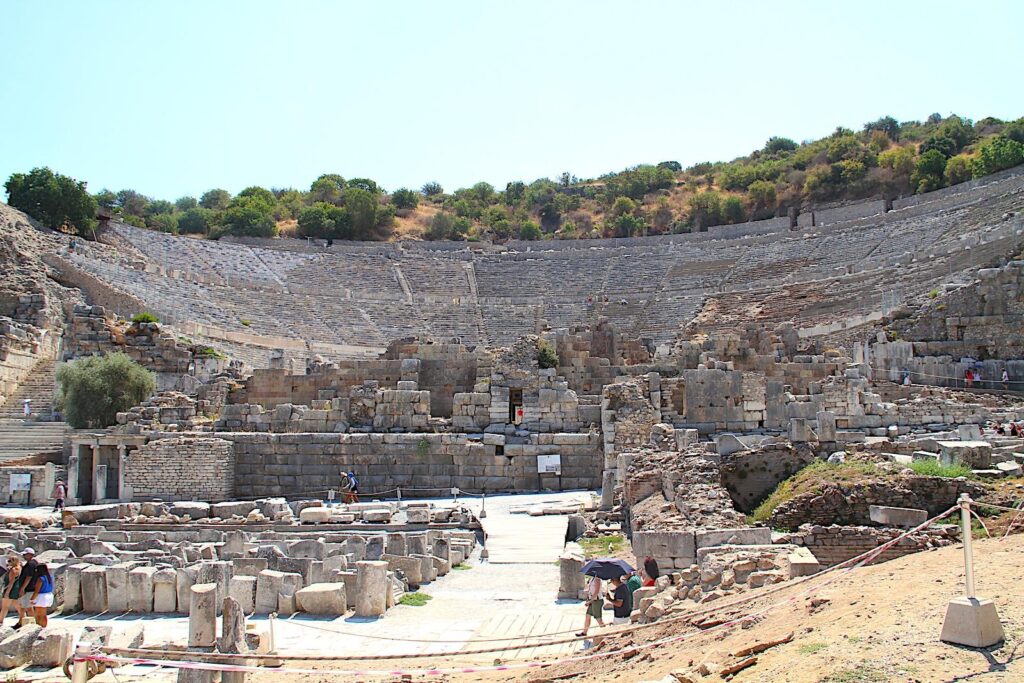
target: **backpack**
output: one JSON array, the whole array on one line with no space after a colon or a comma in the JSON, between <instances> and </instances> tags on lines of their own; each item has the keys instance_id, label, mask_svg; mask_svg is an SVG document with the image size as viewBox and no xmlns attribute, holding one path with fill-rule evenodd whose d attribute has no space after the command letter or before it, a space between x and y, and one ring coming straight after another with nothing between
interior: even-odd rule
<instances>
[{"instance_id":1,"label":"backpack","mask_svg":"<svg viewBox=\"0 0 1024 683\"><path fill-rule=\"evenodd\" d=\"M354 475L355 474L349 474L348 476L350 484L350 488L354 489L358 487L358 481Z\"/></svg>"}]
</instances>

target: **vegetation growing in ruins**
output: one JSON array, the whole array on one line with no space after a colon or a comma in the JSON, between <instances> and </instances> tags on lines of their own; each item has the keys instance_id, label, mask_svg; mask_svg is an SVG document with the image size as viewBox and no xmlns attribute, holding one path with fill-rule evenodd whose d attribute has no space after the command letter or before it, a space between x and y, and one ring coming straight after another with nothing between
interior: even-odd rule
<instances>
[{"instance_id":1,"label":"vegetation growing in ruins","mask_svg":"<svg viewBox=\"0 0 1024 683\"><path fill-rule=\"evenodd\" d=\"M71 427L77 429L92 428L103 428L116 424L116 413L125 411L147 399L155 391L155 379L153 374L132 360L125 353L114 353L102 356L91 356L60 365L56 373L58 388L56 402Z\"/></svg>"},{"instance_id":2,"label":"vegetation growing in ruins","mask_svg":"<svg viewBox=\"0 0 1024 683\"><path fill-rule=\"evenodd\" d=\"M148 197L130 189L102 190L89 198L84 184L43 169L12 175L7 184L11 204L47 224L89 230L96 204L130 224L166 232L220 237L225 235L267 237L283 234L304 238L343 240L386 240L396 235L438 240L570 239L643 235L704 230L711 226L785 216L791 208L803 211L814 205L884 196L893 198L954 185L1024 163L1024 118L1006 122L989 117L976 122L960 116L932 114L924 121L898 121L889 115L864 124L859 131L841 127L825 138L800 142L776 135L748 155L726 162L701 162L685 168L675 161L639 165L586 180L565 171L554 179L508 182L502 190L484 181L447 193L438 182L428 181L418 191L402 187L388 195L374 180L323 173L307 189L248 187L234 196L222 189L210 189L197 199L187 196L171 201ZM42 203L32 195L40 187L77 200Z\"/></svg>"},{"instance_id":3,"label":"vegetation growing in ruins","mask_svg":"<svg viewBox=\"0 0 1024 683\"><path fill-rule=\"evenodd\" d=\"M626 548L627 543L625 537L619 533L605 536L580 538L578 542L585 554L587 558L596 557L613 556L620 551Z\"/></svg>"},{"instance_id":4,"label":"vegetation growing in ruins","mask_svg":"<svg viewBox=\"0 0 1024 683\"><path fill-rule=\"evenodd\" d=\"M416 591L415 592L405 593L399 598L398 603L402 605L412 606L416 607L423 606L430 600L431 600L433 596Z\"/></svg>"},{"instance_id":5,"label":"vegetation growing in ruins","mask_svg":"<svg viewBox=\"0 0 1024 683\"><path fill-rule=\"evenodd\" d=\"M766 522L777 507L803 494L820 490L822 486L829 484L851 484L875 478L883 474L871 462L849 461L841 463L832 463L822 460L817 460L784 481L756 508L750 516L753 522Z\"/></svg>"},{"instance_id":6,"label":"vegetation growing in ruins","mask_svg":"<svg viewBox=\"0 0 1024 683\"><path fill-rule=\"evenodd\" d=\"M948 478L957 478L962 477L975 478L971 468L959 462L951 465L944 465L935 459L927 459L925 460L915 460L909 467L917 474L927 476L934 476Z\"/></svg>"},{"instance_id":7,"label":"vegetation growing in ruins","mask_svg":"<svg viewBox=\"0 0 1024 683\"><path fill-rule=\"evenodd\" d=\"M153 323L159 323L159 318L155 315L146 311L135 314L131 319L131 323L135 325Z\"/></svg>"},{"instance_id":8,"label":"vegetation growing in ruins","mask_svg":"<svg viewBox=\"0 0 1024 683\"><path fill-rule=\"evenodd\" d=\"M46 167L32 169L28 174L18 173L12 174L4 185L8 195L8 203L50 228L67 230L79 234L92 234L96 225L97 202L87 191L85 182L80 182L70 177L55 173Z\"/></svg>"},{"instance_id":9,"label":"vegetation growing in ruins","mask_svg":"<svg viewBox=\"0 0 1024 683\"><path fill-rule=\"evenodd\" d=\"M558 364L558 357L553 345L540 338L537 345L537 354L536 358L539 366L542 369L556 368Z\"/></svg>"}]
</instances>

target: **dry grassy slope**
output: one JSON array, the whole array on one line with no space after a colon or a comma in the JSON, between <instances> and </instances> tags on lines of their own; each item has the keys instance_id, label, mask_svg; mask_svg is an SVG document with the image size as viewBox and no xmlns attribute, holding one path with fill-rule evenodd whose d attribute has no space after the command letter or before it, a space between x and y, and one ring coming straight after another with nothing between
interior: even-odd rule
<instances>
[{"instance_id":1,"label":"dry grassy slope","mask_svg":"<svg viewBox=\"0 0 1024 683\"><path fill-rule=\"evenodd\" d=\"M886 681L926 682L959 680L1024 681L1024 662L1020 650L1024 640L1024 603L1020 600L1021 568L1024 564L1024 536L1013 536L1006 540L982 540L974 544L978 594L996 599L1008 640L990 651L978 651L942 643L938 640L947 601L963 591L962 547L957 546L919 554L850 572L813 595L800 597L769 614L748 628L735 627L697 636L690 640L647 650L627 659L620 655L579 665L565 664L540 672L504 677L494 675L484 680L518 680L656 681L673 672L708 662L718 664L716 671L738 661L732 652L794 633L793 641L758 654L758 664L735 675L738 682L839 683ZM721 616L755 612L769 604L800 594L811 582L725 612ZM643 640L674 635L681 629L667 624L644 635ZM603 648L618 648L624 643L607 643ZM722 680L717 674L700 680ZM814 608L812 600L828 600Z\"/></svg>"}]
</instances>

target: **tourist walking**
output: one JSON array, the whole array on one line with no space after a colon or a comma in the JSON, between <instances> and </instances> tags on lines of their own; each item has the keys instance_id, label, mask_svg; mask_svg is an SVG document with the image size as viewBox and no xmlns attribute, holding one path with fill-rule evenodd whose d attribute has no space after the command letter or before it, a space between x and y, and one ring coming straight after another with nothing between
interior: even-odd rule
<instances>
[{"instance_id":1,"label":"tourist walking","mask_svg":"<svg viewBox=\"0 0 1024 683\"><path fill-rule=\"evenodd\" d=\"M596 576L592 576L586 587L586 593L585 604L586 608L584 625L582 631L575 634L578 636L587 636L591 623L592 619L596 619L598 627L605 627L602 615L603 611L603 601L601 595L602 580Z\"/></svg>"},{"instance_id":2,"label":"tourist walking","mask_svg":"<svg viewBox=\"0 0 1024 683\"><path fill-rule=\"evenodd\" d=\"M623 576L611 579L612 590L607 595L608 604L613 610L613 623L615 625L628 623L632 612L632 594L626 585L623 581Z\"/></svg>"},{"instance_id":3,"label":"tourist walking","mask_svg":"<svg viewBox=\"0 0 1024 683\"><path fill-rule=\"evenodd\" d=\"M23 399L23 415L27 420L31 415L31 399L25 398L27 399Z\"/></svg>"},{"instance_id":4,"label":"tourist walking","mask_svg":"<svg viewBox=\"0 0 1024 683\"><path fill-rule=\"evenodd\" d=\"M345 488L343 503L359 503L358 488L358 481L353 471L349 471L345 475L343 484Z\"/></svg>"},{"instance_id":5,"label":"tourist walking","mask_svg":"<svg viewBox=\"0 0 1024 683\"><path fill-rule=\"evenodd\" d=\"M54 604L53 585L53 579L46 564L37 564L27 587L23 589L23 593L31 590L29 601L33 615L37 624L42 627L47 627L47 610Z\"/></svg>"},{"instance_id":6,"label":"tourist walking","mask_svg":"<svg viewBox=\"0 0 1024 683\"><path fill-rule=\"evenodd\" d=\"M1009 389L1009 377L1007 369L1003 368L1001 376L1002 386L1004 391Z\"/></svg>"},{"instance_id":7,"label":"tourist walking","mask_svg":"<svg viewBox=\"0 0 1024 683\"><path fill-rule=\"evenodd\" d=\"M2 606L0 606L0 626L5 619L8 613L12 608L16 610L18 617L16 628L20 627L24 614L20 599L21 595L21 577L22 569L20 558L14 557L9 560L9 565L0 584L0 589L2 597Z\"/></svg>"},{"instance_id":8,"label":"tourist walking","mask_svg":"<svg viewBox=\"0 0 1024 683\"><path fill-rule=\"evenodd\" d=\"M32 582L35 577L36 570L38 563L35 557L35 550L31 547L26 547L22 552L22 556L24 563L22 567L20 584L19 597L20 610L19 611L19 624L14 628L20 628L21 624L21 619L27 613L32 613L33 607L31 603Z\"/></svg>"},{"instance_id":9,"label":"tourist walking","mask_svg":"<svg viewBox=\"0 0 1024 683\"><path fill-rule=\"evenodd\" d=\"M66 486L63 480L58 479L56 483L53 495L55 499L54 512L56 512L64 509L65 505L66 491Z\"/></svg>"}]
</instances>

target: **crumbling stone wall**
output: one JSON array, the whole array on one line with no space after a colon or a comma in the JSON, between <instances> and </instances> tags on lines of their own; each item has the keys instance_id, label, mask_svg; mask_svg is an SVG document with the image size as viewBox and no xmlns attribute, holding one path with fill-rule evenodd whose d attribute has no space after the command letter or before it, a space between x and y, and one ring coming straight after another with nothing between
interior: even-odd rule
<instances>
[{"instance_id":1,"label":"crumbling stone wall","mask_svg":"<svg viewBox=\"0 0 1024 683\"><path fill-rule=\"evenodd\" d=\"M854 526L803 524L797 531L776 537L773 542L781 544L791 544L808 548L822 566L832 566L864 553L895 538L905 531L901 529ZM948 525L940 528L931 528L909 535L882 553L874 563L887 561L918 552L957 543L959 538L959 526Z\"/></svg>"},{"instance_id":2,"label":"crumbling stone wall","mask_svg":"<svg viewBox=\"0 0 1024 683\"><path fill-rule=\"evenodd\" d=\"M772 529L795 529L806 523L821 525L872 525L869 510L870 505L923 509L934 515L944 511L955 504L960 493L969 493L974 499L985 494L985 487L966 480L912 475L880 479L863 483L827 483L818 490L797 496L776 508L767 522Z\"/></svg>"},{"instance_id":3,"label":"crumbling stone wall","mask_svg":"<svg viewBox=\"0 0 1024 683\"><path fill-rule=\"evenodd\" d=\"M52 358L55 352L56 338L33 325L18 322L9 318L0 318L0 405L4 404L40 360L47 357Z\"/></svg>"},{"instance_id":4,"label":"crumbling stone wall","mask_svg":"<svg viewBox=\"0 0 1024 683\"><path fill-rule=\"evenodd\" d=\"M738 509L749 513L781 483L815 460L815 453L809 444L774 443L749 450L744 450L721 456L719 467L721 483L725 488Z\"/></svg>"},{"instance_id":5,"label":"crumbling stone wall","mask_svg":"<svg viewBox=\"0 0 1024 683\"><path fill-rule=\"evenodd\" d=\"M662 379L661 408L665 420L681 428L695 428L705 434L720 431L752 431L765 426L766 414L766 386L764 376L758 373L719 369L681 370L679 377Z\"/></svg>"},{"instance_id":6,"label":"crumbling stone wall","mask_svg":"<svg viewBox=\"0 0 1024 683\"><path fill-rule=\"evenodd\" d=\"M229 500L235 496L235 456L231 441L207 437L173 437L152 440L130 455L125 464L123 475L128 496L135 500L199 500L213 502Z\"/></svg>"}]
</instances>

